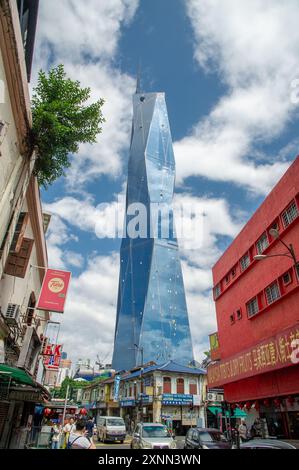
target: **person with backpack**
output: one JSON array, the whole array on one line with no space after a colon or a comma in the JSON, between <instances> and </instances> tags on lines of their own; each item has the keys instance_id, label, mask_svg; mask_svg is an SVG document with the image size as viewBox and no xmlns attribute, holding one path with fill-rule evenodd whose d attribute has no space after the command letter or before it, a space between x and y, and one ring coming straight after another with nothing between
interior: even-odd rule
<instances>
[{"instance_id":1,"label":"person with backpack","mask_svg":"<svg viewBox=\"0 0 299 470\"><path fill-rule=\"evenodd\" d=\"M63 448L68 448L68 442L70 434L75 431L76 428L74 419L72 418L70 418L69 422L65 424L65 425L63 428L64 435L64 439Z\"/></svg>"},{"instance_id":2,"label":"person with backpack","mask_svg":"<svg viewBox=\"0 0 299 470\"><path fill-rule=\"evenodd\" d=\"M86 424L85 420L81 419L77 421L76 426L76 430L72 432L71 433L69 437L69 444L68 448L75 449L96 449L96 447L94 443L87 437Z\"/></svg>"}]
</instances>

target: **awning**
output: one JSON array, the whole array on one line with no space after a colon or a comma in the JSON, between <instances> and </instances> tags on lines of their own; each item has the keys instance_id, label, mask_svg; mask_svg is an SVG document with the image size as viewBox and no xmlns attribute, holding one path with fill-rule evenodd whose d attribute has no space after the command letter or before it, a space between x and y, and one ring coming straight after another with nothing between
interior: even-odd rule
<instances>
[{"instance_id":1,"label":"awning","mask_svg":"<svg viewBox=\"0 0 299 470\"><path fill-rule=\"evenodd\" d=\"M0 364L0 374L2 372L8 375L13 380L22 384L30 385L34 386L35 384L34 380L32 378L25 370L15 367L9 366L5 364Z\"/></svg>"},{"instance_id":2,"label":"awning","mask_svg":"<svg viewBox=\"0 0 299 470\"><path fill-rule=\"evenodd\" d=\"M231 416L233 418L242 418L247 416L247 413L239 408L235 408ZM221 407L217 406L210 406L209 405L208 410L214 414L214 415L223 414L222 409ZM229 413L230 412L226 411L226 416L229 417Z\"/></svg>"}]
</instances>

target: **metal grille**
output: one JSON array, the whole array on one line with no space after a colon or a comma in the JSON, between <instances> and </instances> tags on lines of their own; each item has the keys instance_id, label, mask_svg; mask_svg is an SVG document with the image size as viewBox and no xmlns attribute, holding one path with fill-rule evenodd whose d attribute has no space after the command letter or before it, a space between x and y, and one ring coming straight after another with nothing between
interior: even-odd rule
<instances>
[{"instance_id":1,"label":"metal grille","mask_svg":"<svg viewBox=\"0 0 299 470\"><path fill-rule=\"evenodd\" d=\"M248 302L247 305L247 309L248 317L250 317L254 315L259 311L257 298L255 296L255 298Z\"/></svg>"},{"instance_id":2,"label":"metal grille","mask_svg":"<svg viewBox=\"0 0 299 470\"><path fill-rule=\"evenodd\" d=\"M280 298L280 293L279 288L277 283L273 283L271 286L267 287L266 291L266 295L268 304L270 304L272 303L279 298Z\"/></svg>"},{"instance_id":3,"label":"metal grille","mask_svg":"<svg viewBox=\"0 0 299 470\"><path fill-rule=\"evenodd\" d=\"M269 246L269 243L268 238L266 233L264 233L260 238L257 243L256 245L258 254L262 254L265 249Z\"/></svg>"},{"instance_id":4,"label":"metal grille","mask_svg":"<svg viewBox=\"0 0 299 470\"><path fill-rule=\"evenodd\" d=\"M248 253L242 257L240 261L241 269L243 272L250 264L250 258Z\"/></svg>"},{"instance_id":5,"label":"metal grille","mask_svg":"<svg viewBox=\"0 0 299 470\"><path fill-rule=\"evenodd\" d=\"M292 223L297 217L298 215L298 210L295 201L282 213L282 216L284 227L286 227Z\"/></svg>"}]
</instances>

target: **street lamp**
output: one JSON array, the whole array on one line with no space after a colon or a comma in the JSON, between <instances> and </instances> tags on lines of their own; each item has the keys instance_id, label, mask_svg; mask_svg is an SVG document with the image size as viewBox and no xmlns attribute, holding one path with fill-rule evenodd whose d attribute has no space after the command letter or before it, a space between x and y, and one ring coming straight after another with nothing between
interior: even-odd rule
<instances>
[{"instance_id":1,"label":"street lamp","mask_svg":"<svg viewBox=\"0 0 299 470\"><path fill-rule=\"evenodd\" d=\"M286 244L280 237L279 231L275 228L271 228L269 231L270 235L275 239L276 239L287 249L286 253L267 255L259 254L255 256L254 255L254 260L259 261L263 260L267 258L276 257L280 257L282 256L287 257L293 260L297 276L299 276L299 264L296 257L294 249L292 244Z\"/></svg>"}]
</instances>

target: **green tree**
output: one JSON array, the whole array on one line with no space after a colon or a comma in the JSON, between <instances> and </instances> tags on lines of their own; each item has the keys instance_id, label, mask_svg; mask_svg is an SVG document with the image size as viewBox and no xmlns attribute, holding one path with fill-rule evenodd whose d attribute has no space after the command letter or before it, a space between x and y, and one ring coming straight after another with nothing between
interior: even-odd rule
<instances>
[{"instance_id":1,"label":"green tree","mask_svg":"<svg viewBox=\"0 0 299 470\"><path fill-rule=\"evenodd\" d=\"M40 184L46 188L58 178L66 173L63 171L71 165L69 156L78 152L80 143L94 143L98 134L102 131L101 125L105 120L102 114L103 99L91 104L86 104L90 97L90 88L81 88L79 81L74 81L66 77L64 66L61 64L49 71L48 76L44 71L40 71L37 85L34 89L32 104L33 125L32 130L32 143L37 149L38 156L34 170Z\"/></svg>"}]
</instances>

